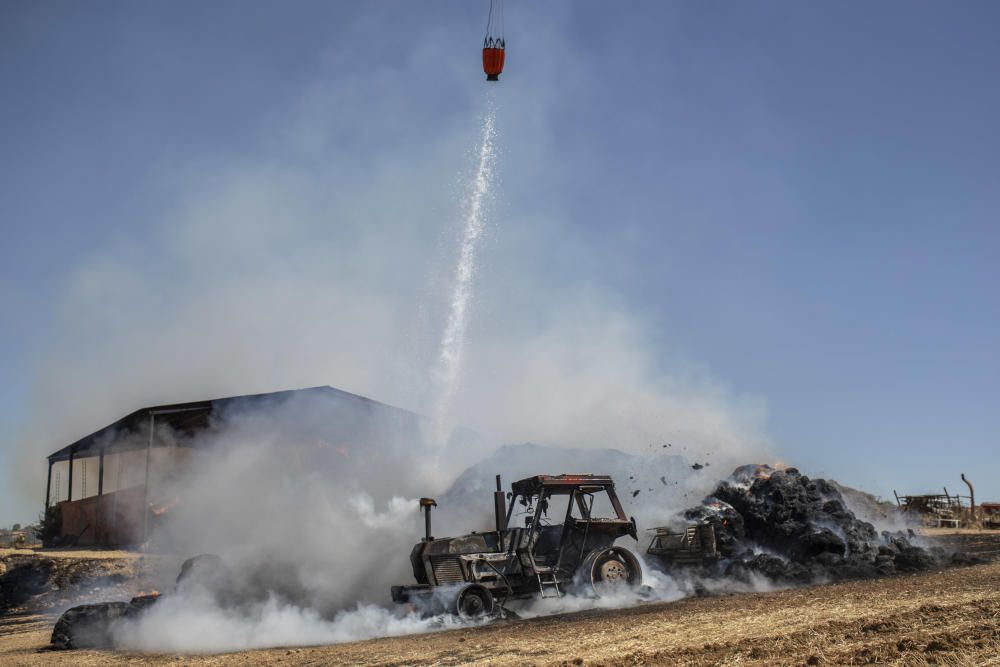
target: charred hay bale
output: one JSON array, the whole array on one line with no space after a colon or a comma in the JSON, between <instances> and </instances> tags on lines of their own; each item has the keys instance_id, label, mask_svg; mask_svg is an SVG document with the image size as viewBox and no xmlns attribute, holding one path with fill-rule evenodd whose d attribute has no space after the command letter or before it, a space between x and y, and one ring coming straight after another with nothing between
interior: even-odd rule
<instances>
[{"instance_id":1,"label":"charred hay bale","mask_svg":"<svg viewBox=\"0 0 1000 667\"><path fill-rule=\"evenodd\" d=\"M811 479L793 468L779 471L765 465L747 465L736 469L730 478L718 484L712 496L705 499L701 506L689 509L682 515L689 523L710 523L715 529L717 546L723 559L709 576L728 575L748 580L757 574L779 582L804 583L808 581L870 577L929 569L947 564L964 564L972 562L966 554L951 554L939 549L928 549L912 544L903 533L878 533L872 524L858 518L848 506L838 485L823 479Z\"/></svg>"},{"instance_id":2,"label":"charred hay bale","mask_svg":"<svg viewBox=\"0 0 1000 667\"><path fill-rule=\"evenodd\" d=\"M813 532L809 532L802 534L800 539L801 549L807 558L816 557L822 554L835 554L839 556L844 556L847 551L847 546L844 540L828 528L821 528Z\"/></svg>"},{"instance_id":3,"label":"charred hay bale","mask_svg":"<svg viewBox=\"0 0 1000 667\"><path fill-rule=\"evenodd\" d=\"M743 516L730 505L715 497L707 497L700 506L690 508L683 513L684 519L693 523L710 523L715 530L717 550L725 557L731 557L740 551L745 537L745 530Z\"/></svg>"},{"instance_id":4,"label":"charred hay bale","mask_svg":"<svg viewBox=\"0 0 1000 667\"><path fill-rule=\"evenodd\" d=\"M752 574L761 575L772 581L781 583L804 584L811 582L814 578L814 573L805 567L770 554L757 554L750 557L732 561L725 570L725 576L734 578L748 583L752 581Z\"/></svg>"},{"instance_id":5,"label":"charred hay bale","mask_svg":"<svg viewBox=\"0 0 1000 667\"><path fill-rule=\"evenodd\" d=\"M715 494L730 505L743 516L748 539L800 561L822 553L831 552L843 555L849 551L862 550L878 536L873 526L857 519L846 507L838 490L825 480L808 478L793 468L786 471L775 471L770 476L755 479L749 488L727 482L721 482Z\"/></svg>"},{"instance_id":6,"label":"charred hay bale","mask_svg":"<svg viewBox=\"0 0 1000 667\"><path fill-rule=\"evenodd\" d=\"M95 648L108 647L113 644L112 630L116 621L127 616L130 609L130 602L108 602L103 603L83 605L71 608L62 614L55 625L51 639L52 647L58 649Z\"/></svg>"},{"instance_id":7,"label":"charred hay bale","mask_svg":"<svg viewBox=\"0 0 1000 667\"><path fill-rule=\"evenodd\" d=\"M901 571L912 571L934 567L936 560L927 550L912 545L904 538L879 537L873 525L859 519L848 509L838 488L826 480L810 478L791 468L784 471L755 471L753 476L734 477L719 484L714 495L742 515L747 542L766 548L820 576L838 579L876 576ZM747 567L770 577L786 580L800 576L798 572L783 573L775 562L762 559Z\"/></svg>"},{"instance_id":8,"label":"charred hay bale","mask_svg":"<svg viewBox=\"0 0 1000 667\"><path fill-rule=\"evenodd\" d=\"M114 643L114 631L117 623L124 619L135 619L159 599L158 594L134 596L129 602L108 602L75 606L63 613L54 627L51 642L54 649L98 648L112 647Z\"/></svg>"},{"instance_id":9,"label":"charred hay bale","mask_svg":"<svg viewBox=\"0 0 1000 667\"><path fill-rule=\"evenodd\" d=\"M884 533L889 543L889 553L893 559L895 570L899 572L913 572L930 569L938 565L939 559L926 549L912 544L909 539L901 534L893 535Z\"/></svg>"},{"instance_id":10,"label":"charred hay bale","mask_svg":"<svg viewBox=\"0 0 1000 667\"><path fill-rule=\"evenodd\" d=\"M957 551L952 554L945 557L951 565L981 565L989 562L987 559L971 554L964 553L960 551Z\"/></svg>"}]
</instances>

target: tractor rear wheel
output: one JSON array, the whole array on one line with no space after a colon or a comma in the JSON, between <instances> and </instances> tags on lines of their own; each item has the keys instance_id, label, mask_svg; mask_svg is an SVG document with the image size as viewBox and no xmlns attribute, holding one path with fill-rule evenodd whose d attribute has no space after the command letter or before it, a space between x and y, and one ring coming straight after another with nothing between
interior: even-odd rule
<instances>
[{"instance_id":1,"label":"tractor rear wheel","mask_svg":"<svg viewBox=\"0 0 1000 667\"><path fill-rule=\"evenodd\" d=\"M470 584L461 589L456 596L454 612L463 619L480 619L493 614L495 607L495 599L489 590L479 584Z\"/></svg>"},{"instance_id":2,"label":"tractor rear wheel","mask_svg":"<svg viewBox=\"0 0 1000 667\"><path fill-rule=\"evenodd\" d=\"M641 567L637 558L629 550L619 547L610 547L593 551L585 558L578 571L577 583L584 592L601 598L637 589L642 583Z\"/></svg>"}]
</instances>

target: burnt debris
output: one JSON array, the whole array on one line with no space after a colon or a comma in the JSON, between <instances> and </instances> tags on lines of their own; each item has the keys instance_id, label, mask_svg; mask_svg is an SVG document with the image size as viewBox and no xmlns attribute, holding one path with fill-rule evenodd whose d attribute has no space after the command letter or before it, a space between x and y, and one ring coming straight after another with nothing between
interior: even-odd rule
<instances>
[{"instance_id":1,"label":"burnt debris","mask_svg":"<svg viewBox=\"0 0 1000 667\"><path fill-rule=\"evenodd\" d=\"M0 615L28 610L50 610L74 602L92 602L94 590L105 594L109 591L125 594L129 593L128 582L132 575L132 567L129 559L109 558L63 558L32 554L13 554L0 557Z\"/></svg>"},{"instance_id":2,"label":"burnt debris","mask_svg":"<svg viewBox=\"0 0 1000 667\"><path fill-rule=\"evenodd\" d=\"M135 596L128 602L109 602L81 605L72 608L63 613L55 624L51 638L52 647L60 650L86 648L106 648L114 645L114 631L118 622L136 618L159 598L157 594Z\"/></svg>"},{"instance_id":3,"label":"burnt debris","mask_svg":"<svg viewBox=\"0 0 1000 667\"><path fill-rule=\"evenodd\" d=\"M929 549L913 544L904 533L878 532L872 524L858 518L847 506L838 487L824 479L812 479L793 468L778 471L768 466L742 466L728 479L719 483L712 495L701 504L682 513L687 533L667 528L659 528L648 551L669 567L695 564L705 575L746 580L753 575L761 575L775 582L788 584L854 578L864 578L924 570L944 565L969 563L973 560L962 554L949 554L940 549ZM696 539L690 527L711 525L715 540ZM695 550L699 558L690 558Z\"/></svg>"},{"instance_id":4,"label":"burnt debris","mask_svg":"<svg viewBox=\"0 0 1000 667\"><path fill-rule=\"evenodd\" d=\"M150 607L160 599L158 591L136 595L129 602L119 601L77 605L64 612L56 622L51 638L52 647L59 650L85 648L109 648L115 645L115 630L124 621L137 619ZM220 605L233 606L242 601L233 594L233 581L230 571L217 555L205 554L186 559L176 580L178 590L195 587L201 589L216 598Z\"/></svg>"}]
</instances>

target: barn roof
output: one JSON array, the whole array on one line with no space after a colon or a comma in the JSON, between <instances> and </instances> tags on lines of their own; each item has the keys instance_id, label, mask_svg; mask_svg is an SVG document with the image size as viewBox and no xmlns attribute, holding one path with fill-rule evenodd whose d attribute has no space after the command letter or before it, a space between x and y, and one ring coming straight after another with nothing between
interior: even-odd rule
<instances>
[{"instance_id":1,"label":"barn roof","mask_svg":"<svg viewBox=\"0 0 1000 667\"><path fill-rule=\"evenodd\" d=\"M176 432L189 435L208 428L213 414L232 406L251 407L255 404L290 398L297 395L314 394L331 395L359 403L364 408L385 408L417 417L413 413L329 386L320 386L308 388L220 398L200 401L144 407L129 414L103 428L80 439L47 456L49 462L68 460L71 454L75 457L95 456L101 448L109 446L124 434L134 434L135 446L115 446L115 451L138 448L138 437L148 438L151 418L158 425L167 424Z\"/></svg>"}]
</instances>

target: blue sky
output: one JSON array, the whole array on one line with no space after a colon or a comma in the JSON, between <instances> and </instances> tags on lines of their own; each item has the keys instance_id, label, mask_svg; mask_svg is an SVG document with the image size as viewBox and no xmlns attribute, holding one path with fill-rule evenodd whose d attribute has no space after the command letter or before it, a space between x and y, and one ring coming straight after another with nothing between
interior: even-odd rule
<instances>
[{"instance_id":1,"label":"blue sky","mask_svg":"<svg viewBox=\"0 0 1000 667\"><path fill-rule=\"evenodd\" d=\"M636 378L680 377L735 407L750 404L780 459L879 493L957 490L961 471L976 481L980 495L1000 500L998 309L1000 54L1000 6L992 2L527 3L509 0L506 13L507 67L495 94L500 132L499 192L479 279L470 348L508 356L535 333L587 343L590 324L621 320L628 335L595 334L594 353L618 361L622 345L641 349ZM436 316L433 294L449 219L454 217L488 91L478 64L486 2L389 3L6 2L0 9L0 222L0 292L5 314L0 321L0 464L28 490L0 510L0 522L22 521L36 514L43 454L145 403L324 383L420 409L408 355L426 356L425 344L392 333ZM350 328L342 345L373 349L319 363L327 336ZM181 352L207 350L191 369ZM501 327L509 333L503 345L490 338ZM239 330L256 332L234 347Z\"/></svg>"}]
</instances>

